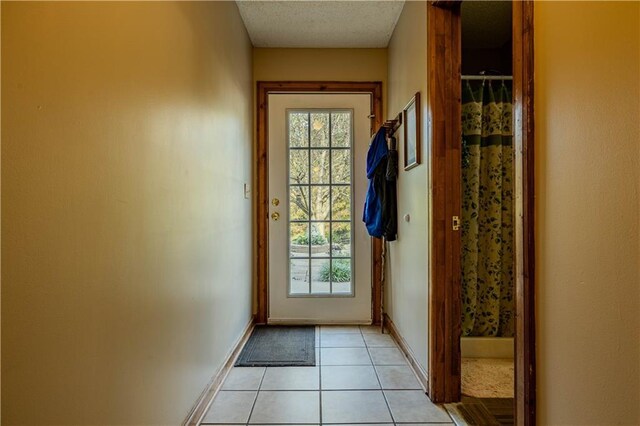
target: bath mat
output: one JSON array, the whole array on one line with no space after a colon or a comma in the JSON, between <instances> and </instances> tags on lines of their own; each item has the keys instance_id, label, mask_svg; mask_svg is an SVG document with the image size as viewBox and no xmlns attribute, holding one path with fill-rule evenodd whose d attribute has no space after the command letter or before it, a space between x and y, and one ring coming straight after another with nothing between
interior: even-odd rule
<instances>
[{"instance_id":1,"label":"bath mat","mask_svg":"<svg viewBox=\"0 0 640 426\"><path fill-rule=\"evenodd\" d=\"M234 366L240 367L277 366L315 366L315 326L263 326L256 326Z\"/></svg>"},{"instance_id":2,"label":"bath mat","mask_svg":"<svg viewBox=\"0 0 640 426\"><path fill-rule=\"evenodd\" d=\"M462 381L462 391L463 395L479 398L514 398L514 361L507 359L471 358L463 358L462 363L461 375Z\"/></svg>"}]
</instances>

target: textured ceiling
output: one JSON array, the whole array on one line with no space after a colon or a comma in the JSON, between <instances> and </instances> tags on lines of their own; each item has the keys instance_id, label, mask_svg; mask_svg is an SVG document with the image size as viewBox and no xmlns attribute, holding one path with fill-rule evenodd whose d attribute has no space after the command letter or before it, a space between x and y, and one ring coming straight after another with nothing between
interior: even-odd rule
<instances>
[{"instance_id":1,"label":"textured ceiling","mask_svg":"<svg viewBox=\"0 0 640 426\"><path fill-rule=\"evenodd\" d=\"M462 1L462 37L463 47L468 48L501 48L511 37L511 1Z\"/></svg>"},{"instance_id":2,"label":"textured ceiling","mask_svg":"<svg viewBox=\"0 0 640 426\"><path fill-rule=\"evenodd\" d=\"M337 48L370 48L387 46L405 2L398 0L394 1L236 1L254 47L290 47Z\"/></svg>"}]
</instances>

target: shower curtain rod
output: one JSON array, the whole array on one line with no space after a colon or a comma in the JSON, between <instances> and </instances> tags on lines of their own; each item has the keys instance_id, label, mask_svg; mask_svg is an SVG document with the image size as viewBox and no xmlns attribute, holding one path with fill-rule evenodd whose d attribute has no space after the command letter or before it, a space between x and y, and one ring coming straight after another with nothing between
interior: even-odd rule
<instances>
[{"instance_id":1,"label":"shower curtain rod","mask_svg":"<svg viewBox=\"0 0 640 426\"><path fill-rule=\"evenodd\" d=\"M511 80L514 78L511 76L498 76L470 75L463 75L461 76L462 80Z\"/></svg>"}]
</instances>

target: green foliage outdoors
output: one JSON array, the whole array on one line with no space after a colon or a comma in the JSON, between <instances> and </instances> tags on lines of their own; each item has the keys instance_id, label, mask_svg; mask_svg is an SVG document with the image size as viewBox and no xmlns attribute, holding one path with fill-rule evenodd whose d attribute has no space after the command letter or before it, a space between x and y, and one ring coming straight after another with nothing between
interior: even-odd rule
<instances>
[{"instance_id":1,"label":"green foliage outdoors","mask_svg":"<svg viewBox=\"0 0 640 426\"><path fill-rule=\"evenodd\" d=\"M341 245L345 244L349 244L351 237L350 226L334 226L332 235L332 239L333 243Z\"/></svg>"},{"instance_id":2,"label":"green foliage outdoors","mask_svg":"<svg viewBox=\"0 0 640 426\"><path fill-rule=\"evenodd\" d=\"M349 259L337 259L333 260L331 270L328 262L322 266L319 275L321 281L346 282L351 281L351 263Z\"/></svg>"},{"instance_id":3,"label":"green foliage outdoors","mask_svg":"<svg viewBox=\"0 0 640 426\"><path fill-rule=\"evenodd\" d=\"M322 233L316 226L311 226L311 245L323 245L329 243L325 237ZM303 245L309 245L309 237L308 233L301 233L293 238L292 241L294 244Z\"/></svg>"}]
</instances>

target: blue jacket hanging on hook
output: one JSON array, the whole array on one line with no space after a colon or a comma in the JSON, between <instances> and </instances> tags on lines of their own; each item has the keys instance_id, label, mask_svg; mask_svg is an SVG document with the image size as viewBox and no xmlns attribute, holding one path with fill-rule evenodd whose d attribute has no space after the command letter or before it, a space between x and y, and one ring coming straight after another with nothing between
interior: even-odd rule
<instances>
[{"instance_id":1,"label":"blue jacket hanging on hook","mask_svg":"<svg viewBox=\"0 0 640 426\"><path fill-rule=\"evenodd\" d=\"M386 139L386 129L382 126L373 137L367 155L367 167L366 171L369 184L364 207L363 220L365 222L369 235L380 238L385 234L385 224L383 218L383 203L384 181L380 186L380 178L384 179L388 154L389 152Z\"/></svg>"}]
</instances>

